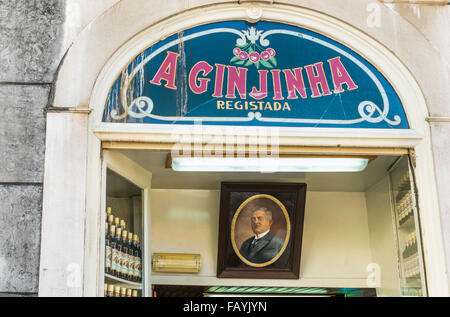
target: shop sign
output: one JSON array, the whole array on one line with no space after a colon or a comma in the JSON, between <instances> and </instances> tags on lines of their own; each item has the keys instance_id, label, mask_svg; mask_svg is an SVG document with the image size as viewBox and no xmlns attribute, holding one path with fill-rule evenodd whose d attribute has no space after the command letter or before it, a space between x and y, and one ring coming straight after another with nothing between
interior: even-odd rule
<instances>
[{"instance_id":1,"label":"shop sign","mask_svg":"<svg viewBox=\"0 0 450 317\"><path fill-rule=\"evenodd\" d=\"M253 24L243 21L227 21L200 26L175 34L147 48L124 68L111 88L104 110L103 122L155 124L191 124L257 126L310 127L374 128L409 129L408 122L399 97L383 74L354 51L324 35L301 28L279 23L261 21Z\"/></svg>"}]
</instances>

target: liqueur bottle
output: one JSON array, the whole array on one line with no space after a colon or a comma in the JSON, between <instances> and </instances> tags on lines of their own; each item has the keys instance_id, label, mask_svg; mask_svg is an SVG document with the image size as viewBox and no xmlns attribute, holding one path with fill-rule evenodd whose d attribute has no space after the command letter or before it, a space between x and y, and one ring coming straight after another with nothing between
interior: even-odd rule
<instances>
[{"instance_id":1,"label":"liqueur bottle","mask_svg":"<svg viewBox=\"0 0 450 317\"><path fill-rule=\"evenodd\" d=\"M107 297L108 295L108 284L106 283L104 283L104 297Z\"/></svg>"},{"instance_id":2,"label":"liqueur bottle","mask_svg":"<svg viewBox=\"0 0 450 317\"><path fill-rule=\"evenodd\" d=\"M106 273L113 275L116 275L116 263L114 259L114 257L116 253L116 246L115 233L116 235L115 225L111 225L109 228L109 236L105 243L109 243L109 249L107 246L106 250L107 254L106 255L105 265ZM109 263L109 267L108 269L107 263Z\"/></svg>"},{"instance_id":3,"label":"liqueur bottle","mask_svg":"<svg viewBox=\"0 0 450 317\"><path fill-rule=\"evenodd\" d=\"M132 297L132 289L127 289L126 297Z\"/></svg>"},{"instance_id":4,"label":"liqueur bottle","mask_svg":"<svg viewBox=\"0 0 450 317\"><path fill-rule=\"evenodd\" d=\"M115 286L114 289L114 297L120 297L120 286Z\"/></svg>"},{"instance_id":5,"label":"liqueur bottle","mask_svg":"<svg viewBox=\"0 0 450 317\"><path fill-rule=\"evenodd\" d=\"M405 265L405 277L414 277L420 274L420 268L417 242L416 233L412 232L407 236L406 245L405 250L404 248L403 254Z\"/></svg>"},{"instance_id":6,"label":"liqueur bottle","mask_svg":"<svg viewBox=\"0 0 450 317\"><path fill-rule=\"evenodd\" d=\"M110 274L112 274L111 251L112 253L111 246L111 236L109 231L108 230L108 225L106 222L105 230L106 228L105 245L105 273ZM112 234L114 238L114 233L112 233Z\"/></svg>"},{"instance_id":7,"label":"liqueur bottle","mask_svg":"<svg viewBox=\"0 0 450 317\"><path fill-rule=\"evenodd\" d=\"M129 270L129 279L130 281L134 281L135 279L135 268L136 262L134 252L133 236L132 232L129 232L128 235L128 250Z\"/></svg>"},{"instance_id":8,"label":"liqueur bottle","mask_svg":"<svg viewBox=\"0 0 450 317\"><path fill-rule=\"evenodd\" d=\"M137 290L133 290L132 293L132 297L137 297Z\"/></svg>"},{"instance_id":9,"label":"liqueur bottle","mask_svg":"<svg viewBox=\"0 0 450 317\"><path fill-rule=\"evenodd\" d=\"M112 259L113 271L113 275L117 277L120 277L121 271L121 251L122 247L121 238L121 229L117 227L116 232L116 236L114 242L115 242L114 247L112 250Z\"/></svg>"},{"instance_id":10,"label":"liqueur bottle","mask_svg":"<svg viewBox=\"0 0 450 317\"><path fill-rule=\"evenodd\" d=\"M126 293L127 289L125 287L121 287L120 292L120 297L126 297Z\"/></svg>"},{"instance_id":11,"label":"liqueur bottle","mask_svg":"<svg viewBox=\"0 0 450 317\"><path fill-rule=\"evenodd\" d=\"M110 284L108 286L107 297L113 297L114 295L114 285Z\"/></svg>"},{"instance_id":12,"label":"liqueur bottle","mask_svg":"<svg viewBox=\"0 0 450 317\"><path fill-rule=\"evenodd\" d=\"M109 227L115 223L113 223L114 221L114 216L111 214L109 214L107 218L107 222L109 226Z\"/></svg>"},{"instance_id":13,"label":"liqueur bottle","mask_svg":"<svg viewBox=\"0 0 450 317\"><path fill-rule=\"evenodd\" d=\"M135 281L137 282L141 282L142 275L141 260L141 253L139 241L139 237L136 235L134 235L133 240L134 238L135 250L135 261L136 259L135 268Z\"/></svg>"},{"instance_id":14,"label":"liqueur bottle","mask_svg":"<svg viewBox=\"0 0 450 317\"><path fill-rule=\"evenodd\" d=\"M116 227L116 229L120 227L120 218L119 217L115 217L114 219L114 223Z\"/></svg>"},{"instance_id":15,"label":"liqueur bottle","mask_svg":"<svg viewBox=\"0 0 450 317\"><path fill-rule=\"evenodd\" d=\"M409 236L407 236L405 243L405 250L404 248L403 253L402 255L404 259L406 259L408 255L409 251Z\"/></svg>"},{"instance_id":16,"label":"liqueur bottle","mask_svg":"<svg viewBox=\"0 0 450 317\"><path fill-rule=\"evenodd\" d=\"M123 230L125 231L122 231L122 273L121 277L124 279L130 280L129 279L129 261L128 246L129 248L127 241L127 230Z\"/></svg>"},{"instance_id":17,"label":"liqueur bottle","mask_svg":"<svg viewBox=\"0 0 450 317\"><path fill-rule=\"evenodd\" d=\"M137 270L138 272L138 264L139 260L137 254L137 235L135 234L133 234L133 250L134 264L133 277L132 281L138 282L138 275Z\"/></svg>"},{"instance_id":18,"label":"liqueur bottle","mask_svg":"<svg viewBox=\"0 0 450 317\"><path fill-rule=\"evenodd\" d=\"M403 257L405 265L405 276L408 277L409 277L410 273L410 265L409 258L411 246L410 243L411 243L410 236L409 234L406 239L406 243L405 248L403 252Z\"/></svg>"},{"instance_id":19,"label":"liqueur bottle","mask_svg":"<svg viewBox=\"0 0 450 317\"><path fill-rule=\"evenodd\" d=\"M107 217L112 214L111 207L107 207L106 211L106 215Z\"/></svg>"},{"instance_id":20,"label":"liqueur bottle","mask_svg":"<svg viewBox=\"0 0 450 317\"><path fill-rule=\"evenodd\" d=\"M125 223L126 225L125 220L120 220L120 228L122 229L122 233L126 228Z\"/></svg>"}]
</instances>

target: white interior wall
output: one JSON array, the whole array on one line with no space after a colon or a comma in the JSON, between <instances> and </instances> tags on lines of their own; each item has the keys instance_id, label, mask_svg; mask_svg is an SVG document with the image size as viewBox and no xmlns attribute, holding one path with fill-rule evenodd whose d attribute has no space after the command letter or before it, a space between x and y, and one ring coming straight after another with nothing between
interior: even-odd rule
<instances>
[{"instance_id":1,"label":"white interior wall","mask_svg":"<svg viewBox=\"0 0 450 317\"><path fill-rule=\"evenodd\" d=\"M250 281L254 285L261 285L267 282L271 285L290 286L366 287L365 283L367 275L366 268L371 261L368 222L365 201L365 194L361 192L308 192L306 202L300 280L288 281ZM160 276L153 274L153 283L211 285L247 285L249 280L223 279L216 279L218 226L220 190L190 190L154 189L150 192L152 196L151 213L151 252L166 252L197 253L201 254L202 268L200 274L182 276L175 274Z\"/></svg>"}]
</instances>

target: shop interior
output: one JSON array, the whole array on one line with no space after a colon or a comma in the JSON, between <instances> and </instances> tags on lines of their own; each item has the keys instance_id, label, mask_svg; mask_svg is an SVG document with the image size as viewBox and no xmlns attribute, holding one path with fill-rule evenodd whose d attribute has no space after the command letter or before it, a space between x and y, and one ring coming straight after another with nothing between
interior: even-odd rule
<instances>
[{"instance_id":1,"label":"shop interior","mask_svg":"<svg viewBox=\"0 0 450 317\"><path fill-rule=\"evenodd\" d=\"M274 172L270 173L246 172L185 172L173 170L168 163L168 151L144 150L113 150L151 172L150 209L143 210L142 189L126 178L110 169L106 170L106 205L114 216L124 220L127 231L142 237L145 230L149 231L150 254L145 254L141 239L142 262L149 265L151 274L142 274L142 281L120 278L111 274L104 274L104 282L114 291L110 286L125 288L125 293L135 290L135 296L213 296L223 294L239 296L243 294L282 294L292 296L426 296L426 277L424 272L418 212L413 180L413 172L407 155L377 156L371 159L363 171L357 172ZM306 183L307 187L299 279L231 279L217 278L216 271L217 266L220 196L220 182ZM159 253L199 255L200 267L199 272L176 272L152 270L152 256ZM143 283L151 285L152 294L143 294ZM149 215L147 224L142 220L145 212ZM105 296L114 296L108 293L105 285Z\"/></svg>"}]
</instances>

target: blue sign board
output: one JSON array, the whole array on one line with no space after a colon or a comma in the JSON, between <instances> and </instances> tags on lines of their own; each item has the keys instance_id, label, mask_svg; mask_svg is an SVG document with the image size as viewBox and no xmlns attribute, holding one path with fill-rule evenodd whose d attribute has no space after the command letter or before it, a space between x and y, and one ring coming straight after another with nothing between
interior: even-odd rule
<instances>
[{"instance_id":1,"label":"blue sign board","mask_svg":"<svg viewBox=\"0 0 450 317\"><path fill-rule=\"evenodd\" d=\"M111 88L103 115L103 122L154 124L191 124L252 126L369 128L384 128L409 129L408 122L399 97L384 76L372 65L351 49L325 36L302 28L279 23L262 21L253 24L245 21L226 21L199 26L173 35L147 48L125 67Z\"/></svg>"}]
</instances>

